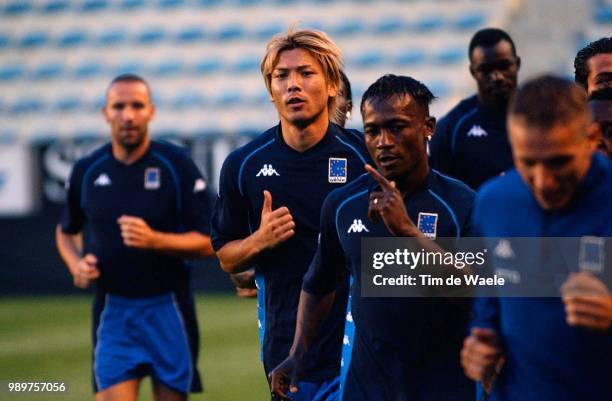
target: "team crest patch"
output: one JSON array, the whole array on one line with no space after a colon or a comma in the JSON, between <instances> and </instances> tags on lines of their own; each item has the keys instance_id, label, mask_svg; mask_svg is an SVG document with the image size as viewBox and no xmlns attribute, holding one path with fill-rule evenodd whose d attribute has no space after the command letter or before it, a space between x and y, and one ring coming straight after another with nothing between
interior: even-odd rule
<instances>
[{"instance_id":1,"label":"team crest patch","mask_svg":"<svg viewBox=\"0 0 612 401\"><path fill-rule=\"evenodd\" d=\"M329 158L328 171L328 183L347 183L347 158Z\"/></svg>"},{"instance_id":2,"label":"team crest patch","mask_svg":"<svg viewBox=\"0 0 612 401\"><path fill-rule=\"evenodd\" d=\"M601 274L604 270L605 262L604 260L605 256L605 242L604 238L591 236L585 236L580 238L579 263L579 269L582 271L586 271L597 274Z\"/></svg>"},{"instance_id":3,"label":"team crest patch","mask_svg":"<svg viewBox=\"0 0 612 401\"><path fill-rule=\"evenodd\" d=\"M146 168L144 178L144 185L145 189L150 190L155 190L159 188L161 179L160 174L160 169L156 167L150 167Z\"/></svg>"},{"instance_id":4,"label":"team crest patch","mask_svg":"<svg viewBox=\"0 0 612 401\"><path fill-rule=\"evenodd\" d=\"M438 213L428 213L420 212L418 216L418 228L427 238L432 239L436 239L437 233L437 227Z\"/></svg>"}]
</instances>

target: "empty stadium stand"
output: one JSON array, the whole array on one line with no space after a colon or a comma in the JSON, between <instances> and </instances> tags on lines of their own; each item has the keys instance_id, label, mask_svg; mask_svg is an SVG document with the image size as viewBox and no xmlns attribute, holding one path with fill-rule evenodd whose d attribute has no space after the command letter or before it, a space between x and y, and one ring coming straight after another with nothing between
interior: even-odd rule
<instances>
[{"instance_id":1,"label":"empty stadium stand","mask_svg":"<svg viewBox=\"0 0 612 401\"><path fill-rule=\"evenodd\" d=\"M21 138L37 138L40 126L47 133L54 121L59 121L52 131L64 137L75 137L86 131L106 135L99 111L105 86L113 76L126 72L140 73L151 81L158 107L158 117L153 128L154 134L162 127L170 127L176 134L187 137L214 131L200 125L212 127L227 135L256 132L273 124L276 119L274 110L268 99L259 70L260 59L269 38L293 25L323 29L335 39L345 53L346 69L355 89L356 101L372 80L385 73L411 74L441 91L435 110L440 113L473 88L467 72L467 42L475 29L488 24L503 26L505 17L504 0L417 0L407 1L329 0L325 1L235 0L10 0L0 4L0 105L0 121ZM356 128L361 125L356 116L348 123Z\"/></svg>"}]
</instances>

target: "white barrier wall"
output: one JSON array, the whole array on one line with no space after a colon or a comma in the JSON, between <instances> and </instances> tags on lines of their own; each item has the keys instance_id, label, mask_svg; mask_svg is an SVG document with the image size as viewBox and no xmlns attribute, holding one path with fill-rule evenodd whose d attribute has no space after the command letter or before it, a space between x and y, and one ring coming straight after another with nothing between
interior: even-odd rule
<instances>
[{"instance_id":1,"label":"white barrier wall","mask_svg":"<svg viewBox=\"0 0 612 401\"><path fill-rule=\"evenodd\" d=\"M33 211L36 205L33 180L34 175L32 151L30 146L21 142L16 142L0 143L0 216L16 216L29 214Z\"/></svg>"}]
</instances>

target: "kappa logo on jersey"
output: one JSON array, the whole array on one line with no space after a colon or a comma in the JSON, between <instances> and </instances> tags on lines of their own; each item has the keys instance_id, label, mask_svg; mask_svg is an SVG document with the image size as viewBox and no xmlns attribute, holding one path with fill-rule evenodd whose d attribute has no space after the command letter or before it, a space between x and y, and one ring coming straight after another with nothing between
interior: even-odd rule
<instances>
[{"instance_id":1,"label":"kappa logo on jersey","mask_svg":"<svg viewBox=\"0 0 612 401\"><path fill-rule=\"evenodd\" d=\"M467 134L468 137L484 137L488 136L488 134L482 127L478 125L474 125Z\"/></svg>"},{"instance_id":2,"label":"kappa logo on jersey","mask_svg":"<svg viewBox=\"0 0 612 401\"><path fill-rule=\"evenodd\" d=\"M280 176L280 174L273 168L272 164L264 164L262 168L260 170L256 175L256 177L262 176L266 177L273 176Z\"/></svg>"},{"instance_id":3,"label":"kappa logo on jersey","mask_svg":"<svg viewBox=\"0 0 612 401\"><path fill-rule=\"evenodd\" d=\"M348 312L346 316L346 321L350 322L354 322L353 321L352 313L350 312Z\"/></svg>"},{"instance_id":4,"label":"kappa logo on jersey","mask_svg":"<svg viewBox=\"0 0 612 401\"><path fill-rule=\"evenodd\" d=\"M418 215L418 228L427 238L432 239L436 239L437 235L437 227L438 213L430 213L420 212Z\"/></svg>"},{"instance_id":5,"label":"kappa logo on jersey","mask_svg":"<svg viewBox=\"0 0 612 401\"><path fill-rule=\"evenodd\" d=\"M203 179L199 178L198 180L197 178L194 184L193 193L197 193L205 190L206 188L206 183Z\"/></svg>"},{"instance_id":6,"label":"kappa logo on jersey","mask_svg":"<svg viewBox=\"0 0 612 401\"><path fill-rule=\"evenodd\" d=\"M496 246L494 250L494 254L498 257L502 259L511 259L515 257L515 255L510 243L510 241L503 239L501 239Z\"/></svg>"},{"instance_id":7,"label":"kappa logo on jersey","mask_svg":"<svg viewBox=\"0 0 612 401\"><path fill-rule=\"evenodd\" d=\"M145 189L150 190L155 190L159 188L161 183L160 169L156 167L150 167L145 170L144 179L144 185Z\"/></svg>"},{"instance_id":8,"label":"kappa logo on jersey","mask_svg":"<svg viewBox=\"0 0 612 401\"><path fill-rule=\"evenodd\" d=\"M347 158L329 158L328 167L328 183L347 183Z\"/></svg>"},{"instance_id":9,"label":"kappa logo on jersey","mask_svg":"<svg viewBox=\"0 0 612 401\"><path fill-rule=\"evenodd\" d=\"M360 233L364 231L369 232L367 228L363 223L361 219L354 219L353 222L349 228L347 232L348 233Z\"/></svg>"},{"instance_id":10,"label":"kappa logo on jersey","mask_svg":"<svg viewBox=\"0 0 612 401\"><path fill-rule=\"evenodd\" d=\"M94 182L94 186L110 186L112 182L107 174L103 173L101 173L96 179Z\"/></svg>"}]
</instances>

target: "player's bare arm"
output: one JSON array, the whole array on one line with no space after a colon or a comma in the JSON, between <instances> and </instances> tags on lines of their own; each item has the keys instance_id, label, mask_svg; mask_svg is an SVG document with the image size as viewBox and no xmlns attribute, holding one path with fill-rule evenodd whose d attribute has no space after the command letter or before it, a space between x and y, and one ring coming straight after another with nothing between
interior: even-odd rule
<instances>
[{"instance_id":1,"label":"player's bare arm","mask_svg":"<svg viewBox=\"0 0 612 401\"><path fill-rule=\"evenodd\" d=\"M291 400L288 395L288 391L295 394L298 390L297 386L300 379L301 366L303 357L308 351L310 345L317 335L321 323L328 316L335 298L335 290L328 294L320 295L311 294L302 290L300 294L297 316L296 329L293 344L288 357L270 373L271 393L284 400Z\"/></svg>"},{"instance_id":2,"label":"player's bare arm","mask_svg":"<svg viewBox=\"0 0 612 401\"><path fill-rule=\"evenodd\" d=\"M295 233L295 223L291 214L287 207L282 207L272 210L272 196L269 191L264 191L264 200L261 215L260 227L252 234L244 239L231 241L218 250L217 255L223 270L229 273L236 273L244 271L250 268L252 260L263 251L268 249L272 249L292 237Z\"/></svg>"},{"instance_id":3,"label":"player's bare arm","mask_svg":"<svg viewBox=\"0 0 612 401\"><path fill-rule=\"evenodd\" d=\"M146 221L141 218L127 215L123 215L117 221L119 225L124 244L129 247L154 250L162 252L169 252L184 257L204 257L211 256L213 253L210 237L197 231L191 231L183 233L170 233L153 230Z\"/></svg>"},{"instance_id":4,"label":"player's bare arm","mask_svg":"<svg viewBox=\"0 0 612 401\"><path fill-rule=\"evenodd\" d=\"M251 268L241 273L229 274L230 278L236 289L237 296L245 298L253 298L257 296L257 289L255 281L255 275L254 268Z\"/></svg>"},{"instance_id":5,"label":"player's bare arm","mask_svg":"<svg viewBox=\"0 0 612 401\"><path fill-rule=\"evenodd\" d=\"M83 256L81 254L81 246L80 235L73 235L64 233L59 225L56 228L56 242L57 248L69 271L73 278L73 282L76 287L84 289L89 287L89 285L99 277L100 273L97 267L97 260L96 256L90 253Z\"/></svg>"}]
</instances>

